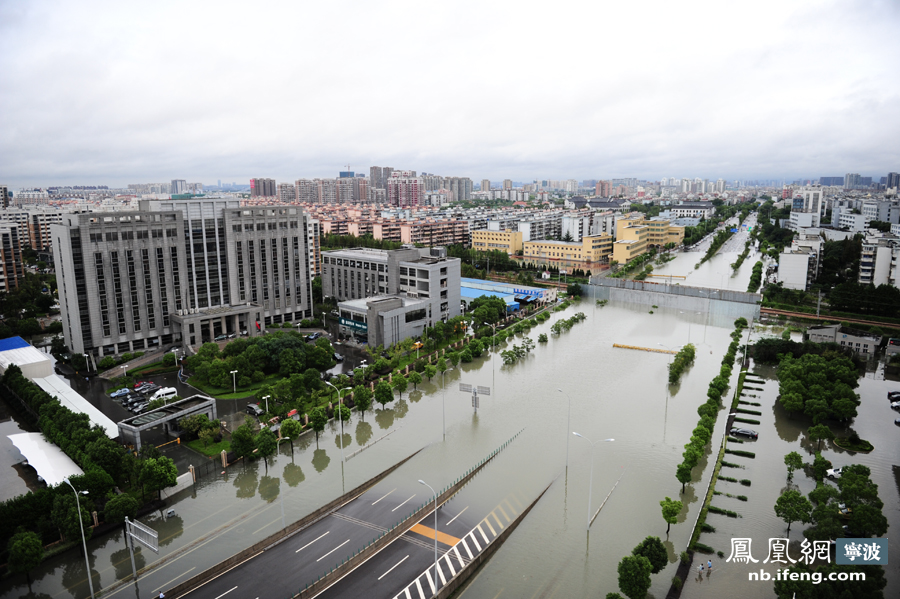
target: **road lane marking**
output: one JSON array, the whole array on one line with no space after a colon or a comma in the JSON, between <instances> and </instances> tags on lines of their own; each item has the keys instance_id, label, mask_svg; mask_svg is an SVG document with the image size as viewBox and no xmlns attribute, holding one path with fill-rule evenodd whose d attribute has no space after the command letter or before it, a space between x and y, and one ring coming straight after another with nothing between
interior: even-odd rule
<instances>
[{"instance_id":1,"label":"road lane marking","mask_svg":"<svg viewBox=\"0 0 900 599\"><path fill-rule=\"evenodd\" d=\"M295 551L295 553L298 553L309 546L330 533L330 531L328 531L302 547Z\"/></svg>"},{"instance_id":2,"label":"road lane marking","mask_svg":"<svg viewBox=\"0 0 900 599\"><path fill-rule=\"evenodd\" d=\"M490 516L493 516L496 522L501 530L505 527L498 517L495 512L491 512Z\"/></svg>"},{"instance_id":3,"label":"road lane marking","mask_svg":"<svg viewBox=\"0 0 900 599\"><path fill-rule=\"evenodd\" d=\"M449 568L451 572L451 576L455 576L456 572L449 557L449 556L444 555L446 556L444 556L447 561L448 567Z\"/></svg>"},{"instance_id":4,"label":"road lane marking","mask_svg":"<svg viewBox=\"0 0 900 599\"><path fill-rule=\"evenodd\" d=\"M215 598L216 599L220 599L224 596L236 589L239 588L236 586Z\"/></svg>"},{"instance_id":5,"label":"road lane marking","mask_svg":"<svg viewBox=\"0 0 900 599\"><path fill-rule=\"evenodd\" d=\"M473 534L471 534L472 539L473 543L476 547L476 548L479 553L482 549L477 540L476 536ZM468 551L468 546L467 549ZM471 551L470 554L471 556Z\"/></svg>"},{"instance_id":6,"label":"road lane marking","mask_svg":"<svg viewBox=\"0 0 900 599\"><path fill-rule=\"evenodd\" d=\"M154 594L170 584L182 576L196 569L196 567L193 567L179 575L157 588L153 592Z\"/></svg>"},{"instance_id":7,"label":"road lane marking","mask_svg":"<svg viewBox=\"0 0 900 599\"><path fill-rule=\"evenodd\" d=\"M440 578L442 582L442 586L445 586L447 583L443 572L440 566L440 561L438 561L437 565L437 569L438 575Z\"/></svg>"},{"instance_id":8,"label":"road lane marking","mask_svg":"<svg viewBox=\"0 0 900 599\"><path fill-rule=\"evenodd\" d=\"M403 590L406 596L406 599L412 599L412 595L410 594L409 587Z\"/></svg>"},{"instance_id":9,"label":"road lane marking","mask_svg":"<svg viewBox=\"0 0 900 599\"><path fill-rule=\"evenodd\" d=\"M394 569L404 562L407 558L408 560L409 555L407 555L378 578L379 581L386 576Z\"/></svg>"},{"instance_id":10,"label":"road lane marking","mask_svg":"<svg viewBox=\"0 0 900 599\"><path fill-rule=\"evenodd\" d=\"M467 510L469 506L467 506L449 521L447 522L445 526L448 526L460 516L463 512Z\"/></svg>"},{"instance_id":11,"label":"road lane marking","mask_svg":"<svg viewBox=\"0 0 900 599\"><path fill-rule=\"evenodd\" d=\"M490 542L480 524L476 527L476 528L481 534L483 538L486 545L490 543ZM495 535L496 537L496 532Z\"/></svg>"},{"instance_id":12,"label":"road lane marking","mask_svg":"<svg viewBox=\"0 0 900 599\"><path fill-rule=\"evenodd\" d=\"M475 558L474 557L472 553L464 539L462 539L461 543L463 547L468 555L470 560Z\"/></svg>"},{"instance_id":13,"label":"road lane marking","mask_svg":"<svg viewBox=\"0 0 900 599\"><path fill-rule=\"evenodd\" d=\"M415 582L417 589L419 593L420 599L427 599L423 591L423 589L420 583L418 577Z\"/></svg>"},{"instance_id":14,"label":"road lane marking","mask_svg":"<svg viewBox=\"0 0 900 599\"><path fill-rule=\"evenodd\" d=\"M349 538L348 540L341 544L331 551L321 557L317 560L316 561L318 562L336 551L345 545L350 542Z\"/></svg>"},{"instance_id":15,"label":"road lane marking","mask_svg":"<svg viewBox=\"0 0 900 599\"><path fill-rule=\"evenodd\" d=\"M279 520L279 518L275 518L275 519L264 525L252 533L250 535L254 535L264 529L271 525Z\"/></svg>"},{"instance_id":16,"label":"road lane marking","mask_svg":"<svg viewBox=\"0 0 900 599\"><path fill-rule=\"evenodd\" d=\"M458 543L460 539L439 531L437 531L421 524L415 524L409 531L422 535L430 539L437 537L438 541L445 545L452 546Z\"/></svg>"},{"instance_id":17,"label":"road lane marking","mask_svg":"<svg viewBox=\"0 0 900 599\"><path fill-rule=\"evenodd\" d=\"M491 524L488 518L486 518L483 522L490 530L495 538L497 534L497 533ZM482 529L482 534L484 534L483 531ZM487 538L486 541L487 543Z\"/></svg>"},{"instance_id":18,"label":"road lane marking","mask_svg":"<svg viewBox=\"0 0 900 599\"><path fill-rule=\"evenodd\" d=\"M381 500L385 498L396 490L396 488L395 488L371 504L372 505L374 505L381 501Z\"/></svg>"},{"instance_id":19,"label":"road lane marking","mask_svg":"<svg viewBox=\"0 0 900 599\"><path fill-rule=\"evenodd\" d=\"M391 511L393 512L400 508L401 507L406 503L408 502L416 496L416 494L415 494L397 506L392 510Z\"/></svg>"},{"instance_id":20,"label":"road lane marking","mask_svg":"<svg viewBox=\"0 0 900 599\"><path fill-rule=\"evenodd\" d=\"M519 512L513 506L508 499L503 500L508 506L514 515L518 515Z\"/></svg>"},{"instance_id":21,"label":"road lane marking","mask_svg":"<svg viewBox=\"0 0 900 599\"><path fill-rule=\"evenodd\" d=\"M426 579L431 589L431 591L432 595L436 594L437 588L436 590L435 583L432 578L430 569L425 571L425 573Z\"/></svg>"},{"instance_id":22,"label":"road lane marking","mask_svg":"<svg viewBox=\"0 0 900 599\"><path fill-rule=\"evenodd\" d=\"M463 568L465 567L465 563L458 549L455 545L452 549L452 551L455 555Z\"/></svg>"},{"instance_id":23,"label":"road lane marking","mask_svg":"<svg viewBox=\"0 0 900 599\"><path fill-rule=\"evenodd\" d=\"M498 507L498 508L506 520L506 523L511 522L511 518L509 516L503 508L501 503Z\"/></svg>"}]
</instances>

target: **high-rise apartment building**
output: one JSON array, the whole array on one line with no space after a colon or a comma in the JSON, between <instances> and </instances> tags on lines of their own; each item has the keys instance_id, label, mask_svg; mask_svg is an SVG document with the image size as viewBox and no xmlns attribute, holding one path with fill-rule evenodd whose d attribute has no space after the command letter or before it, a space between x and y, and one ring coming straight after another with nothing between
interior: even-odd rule
<instances>
[{"instance_id":1,"label":"high-rise apartment building","mask_svg":"<svg viewBox=\"0 0 900 599\"><path fill-rule=\"evenodd\" d=\"M482 191L489 191L491 188L491 184L490 180L486 179L482 179L480 189Z\"/></svg>"},{"instance_id":2,"label":"high-rise apartment building","mask_svg":"<svg viewBox=\"0 0 900 599\"><path fill-rule=\"evenodd\" d=\"M382 167L373 166L370 167L369 182L370 187L375 188L383 188L383 172Z\"/></svg>"},{"instance_id":3,"label":"high-rise apartment building","mask_svg":"<svg viewBox=\"0 0 900 599\"><path fill-rule=\"evenodd\" d=\"M9 207L10 201L10 196L8 186L4 185L0 185L0 205L4 208Z\"/></svg>"},{"instance_id":4,"label":"high-rise apartment building","mask_svg":"<svg viewBox=\"0 0 900 599\"><path fill-rule=\"evenodd\" d=\"M276 197L276 184L274 179L262 178L255 178L250 180L251 193L251 197Z\"/></svg>"},{"instance_id":5,"label":"high-rise apartment building","mask_svg":"<svg viewBox=\"0 0 900 599\"><path fill-rule=\"evenodd\" d=\"M595 191L595 195L602 197L609 197L611 193L611 185L609 181L599 181L596 186Z\"/></svg>"},{"instance_id":6,"label":"high-rise apartment building","mask_svg":"<svg viewBox=\"0 0 900 599\"><path fill-rule=\"evenodd\" d=\"M442 188L451 191L452 201L456 202L470 200L473 189L473 183L470 178L460 177L448 177L443 179Z\"/></svg>"},{"instance_id":7,"label":"high-rise apartment building","mask_svg":"<svg viewBox=\"0 0 900 599\"><path fill-rule=\"evenodd\" d=\"M844 189L850 190L859 188L861 184L860 180L861 178L858 173L847 173L844 178Z\"/></svg>"},{"instance_id":8,"label":"high-rise apartment building","mask_svg":"<svg viewBox=\"0 0 900 599\"><path fill-rule=\"evenodd\" d=\"M180 179L176 179L171 181L170 192L172 194L183 194L187 192L187 184L186 180Z\"/></svg>"},{"instance_id":9,"label":"high-rise apartment building","mask_svg":"<svg viewBox=\"0 0 900 599\"><path fill-rule=\"evenodd\" d=\"M336 199L337 203L359 203L368 201L368 180L363 177L354 177L352 178L340 178L336 180Z\"/></svg>"},{"instance_id":10,"label":"high-rise apartment building","mask_svg":"<svg viewBox=\"0 0 900 599\"><path fill-rule=\"evenodd\" d=\"M726 189L726 182L725 180L720 178L716 182L715 187L715 191L718 193L724 193Z\"/></svg>"},{"instance_id":11,"label":"high-rise apartment building","mask_svg":"<svg viewBox=\"0 0 900 599\"><path fill-rule=\"evenodd\" d=\"M424 194L424 185L422 179L413 175L411 171L392 171L390 179L387 180L388 203L393 206L418 206L422 202Z\"/></svg>"},{"instance_id":12,"label":"high-rise apartment building","mask_svg":"<svg viewBox=\"0 0 900 599\"><path fill-rule=\"evenodd\" d=\"M0 222L0 291L7 292L18 288L20 282L24 281L24 268L21 253L21 245L19 237L19 227L15 223L5 222Z\"/></svg>"},{"instance_id":13,"label":"high-rise apartment building","mask_svg":"<svg viewBox=\"0 0 900 599\"><path fill-rule=\"evenodd\" d=\"M512 189L513 185L511 179L504 179L503 182L503 189Z\"/></svg>"},{"instance_id":14,"label":"high-rise apartment building","mask_svg":"<svg viewBox=\"0 0 900 599\"><path fill-rule=\"evenodd\" d=\"M221 335L247 331L253 336L267 324L308 319L312 314L310 253L315 252L310 219L299 206L241 207L240 200L227 198L200 198L183 200L141 200L138 212L65 214L61 223L51 225L65 341L72 351L101 357L180 343L195 346Z\"/></svg>"},{"instance_id":15,"label":"high-rise apartment building","mask_svg":"<svg viewBox=\"0 0 900 599\"><path fill-rule=\"evenodd\" d=\"M889 172L885 180L885 185L886 189L900 189L900 173L894 172Z\"/></svg>"},{"instance_id":16,"label":"high-rise apartment building","mask_svg":"<svg viewBox=\"0 0 900 599\"><path fill-rule=\"evenodd\" d=\"M304 203L313 204L318 203L318 186L315 179L299 179L295 181L295 195L297 203Z\"/></svg>"},{"instance_id":17,"label":"high-rise apartment building","mask_svg":"<svg viewBox=\"0 0 900 599\"><path fill-rule=\"evenodd\" d=\"M290 203L294 203L296 200L296 189L294 185L289 183L277 184L277 193L278 201L285 204Z\"/></svg>"}]
</instances>

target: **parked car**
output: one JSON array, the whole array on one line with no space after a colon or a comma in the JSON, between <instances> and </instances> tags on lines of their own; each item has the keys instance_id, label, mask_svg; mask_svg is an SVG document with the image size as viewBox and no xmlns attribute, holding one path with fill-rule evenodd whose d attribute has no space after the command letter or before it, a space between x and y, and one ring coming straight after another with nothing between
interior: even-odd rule
<instances>
[{"instance_id":1,"label":"parked car","mask_svg":"<svg viewBox=\"0 0 900 599\"><path fill-rule=\"evenodd\" d=\"M845 519L850 519L852 512L852 508L848 507L843 503L839 503L838 506L839 509L838 512L841 517Z\"/></svg>"},{"instance_id":2,"label":"parked car","mask_svg":"<svg viewBox=\"0 0 900 599\"><path fill-rule=\"evenodd\" d=\"M890 404L892 409L900 409L900 401L895 401Z\"/></svg>"},{"instance_id":3,"label":"parked car","mask_svg":"<svg viewBox=\"0 0 900 599\"><path fill-rule=\"evenodd\" d=\"M246 408L246 412L251 415L259 417L264 413L263 409L256 404L248 404Z\"/></svg>"},{"instance_id":4,"label":"parked car","mask_svg":"<svg viewBox=\"0 0 900 599\"><path fill-rule=\"evenodd\" d=\"M887 396L890 401L896 401L900 400L900 391L892 391L887 393Z\"/></svg>"},{"instance_id":5,"label":"parked car","mask_svg":"<svg viewBox=\"0 0 900 599\"><path fill-rule=\"evenodd\" d=\"M141 402L143 403L138 403L131 407L130 409L133 413L137 414L144 410L149 406L149 402Z\"/></svg>"},{"instance_id":6,"label":"parked car","mask_svg":"<svg viewBox=\"0 0 900 599\"><path fill-rule=\"evenodd\" d=\"M223 334L216 337L215 337L214 341L218 342L219 341L227 340L228 339L228 335L227 334Z\"/></svg>"},{"instance_id":7,"label":"parked car","mask_svg":"<svg viewBox=\"0 0 900 599\"><path fill-rule=\"evenodd\" d=\"M145 395L149 395L156 392L157 391L162 388L160 386L155 384L150 384L152 385L147 386L140 391L141 394Z\"/></svg>"},{"instance_id":8,"label":"parked car","mask_svg":"<svg viewBox=\"0 0 900 599\"><path fill-rule=\"evenodd\" d=\"M832 479L839 478L842 474L842 467L838 467L840 468L828 469L826 472L826 476Z\"/></svg>"},{"instance_id":9,"label":"parked car","mask_svg":"<svg viewBox=\"0 0 900 599\"><path fill-rule=\"evenodd\" d=\"M134 390L137 393L141 393L145 391L147 389L153 386L154 386L154 384L150 382L146 383L143 383L138 386L135 387Z\"/></svg>"},{"instance_id":10,"label":"parked car","mask_svg":"<svg viewBox=\"0 0 900 599\"><path fill-rule=\"evenodd\" d=\"M318 332L314 332L307 336L306 339L308 341L314 341L321 337L322 337L322 333Z\"/></svg>"},{"instance_id":11,"label":"parked car","mask_svg":"<svg viewBox=\"0 0 900 599\"><path fill-rule=\"evenodd\" d=\"M152 381L137 381L133 386L134 390L135 389L144 385L152 384Z\"/></svg>"},{"instance_id":12,"label":"parked car","mask_svg":"<svg viewBox=\"0 0 900 599\"><path fill-rule=\"evenodd\" d=\"M731 428L729 434L735 436L741 435L750 437L756 439L758 438L758 433L750 429L738 428Z\"/></svg>"},{"instance_id":13,"label":"parked car","mask_svg":"<svg viewBox=\"0 0 900 599\"><path fill-rule=\"evenodd\" d=\"M344 358L341 354L335 352L333 355L334 360L338 362L343 362Z\"/></svg>"},{"instance_id":14,"label":"parked car","mask_svg":"<svg viewBox=\"0 0 900 599\"><path fill-rule=\"evenodd\" d=\"M130 391L126 388L122 388L122 389L117 390L110 393L110 397L112 398L116 398L123 397L129 395Z\"/></svg>"}]
</instances>

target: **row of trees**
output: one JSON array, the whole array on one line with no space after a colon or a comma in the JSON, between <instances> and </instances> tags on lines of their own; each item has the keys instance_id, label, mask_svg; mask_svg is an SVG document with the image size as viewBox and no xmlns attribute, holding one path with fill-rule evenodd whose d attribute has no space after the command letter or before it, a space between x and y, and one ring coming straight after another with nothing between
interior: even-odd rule
<instances>
[{"instance_id":1,"label":"row of trees","mask_svg":"<svg viewBox=\"0 0 900 599\"><path fill-rule=\"evenodd\" d=\"M757 261L753 266L750 279L748 285L747 291L751 293L757 292L762 282L763 272L763 261Z\"/></svg>"},{"instance_id":2,"label":"row of trees","mask_svg":"<svg viewBox=\"0 0 900 599\"><path fill-rule=\"evenodd\" d=\"M685 369L693 363L695 358L695 346L689 343L679 350L672 361L668 366L669 379L669 383L673 384L677 383Z\"/></svg>"},{"instance_id":3,"label":"row of trees","mask_svg":"<svg viewBox=\"0 0 900 599\"><path fill-rule=\"evenodd\" d=\"M87 516L95 509L101 512L105 521L116 521L124 510L132 515L137 508L136 503L112 494L114 487L125 489L140 489L142 496L175 484L177 473L174 463L151 448L136 457L108 437L100 426L92 426L86 414L74 413L25 377L18 366L12 365L4 372L2 384L39 415L37 424L46 439L55 444L83 470L85 474L69 479L78 491L88 491L88 495L81 503L85 534L90 535L92 520ZM72 540L79 528L74 496L68 486L60 485L55 488L44 488L0 503L0 547L7 547L10 539L19 532L28 531L36 533L43 543L51 542L55 536Z\"/></svg>"},{"instance_id":4,"label":"row of trees","mask_svg":"<svg viewBox=\"0 0 900 599\"><path fill-rule=\"evenodd\" d=\"M621 592L631 599L644 599L651 586L651 575L659 572L668 564L668 551L659 537L648 536L632 550L632 554L622 558L618 565L618 585ZM621 595L617 593L608 593L605 599L621 599Z\"/></svg>"}]
</instances>

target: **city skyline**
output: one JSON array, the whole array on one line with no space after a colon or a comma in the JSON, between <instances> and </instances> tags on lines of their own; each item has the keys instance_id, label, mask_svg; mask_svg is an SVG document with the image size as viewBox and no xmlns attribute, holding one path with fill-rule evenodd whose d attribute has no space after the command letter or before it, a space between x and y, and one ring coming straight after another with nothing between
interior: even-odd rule
<instances>
[{"instance_id":1,"label":"city skyline","mask_svg":"<svg viewBox=\"0 0 900 599\"><path fill-rule=\"evenodd\" d=\"M362 174L379 164L473 179L530 181L537 178L685 177L791 180L858 173L877 179L900 167L900 121L894 109L900 92L890 58L900 53L900 43L893 34L900 22L900 6L876 1L826 5L810 2L759 2L748 8L693 2L686 5L610 6L557 5L550 13L538 3L457 4L422 7L411 3L345 3L340 6L256 7L249 15L240 4L159 5L141 13L127 5L96 3L93 8L49 1L0 6L0 181L11 188L96 183L117 187L140 181L234 181L244 184L261 175L285 183L299 178L334 177L344 164ZM315 24L339 23L344 43L335 47L329 29ZM626 24L577 33L578 23ZM298 21L309 25L304 36L289 35Z\"/></svg>"}]
</instances>

